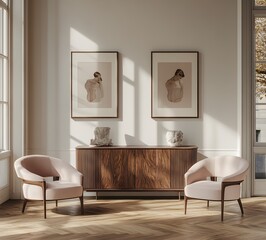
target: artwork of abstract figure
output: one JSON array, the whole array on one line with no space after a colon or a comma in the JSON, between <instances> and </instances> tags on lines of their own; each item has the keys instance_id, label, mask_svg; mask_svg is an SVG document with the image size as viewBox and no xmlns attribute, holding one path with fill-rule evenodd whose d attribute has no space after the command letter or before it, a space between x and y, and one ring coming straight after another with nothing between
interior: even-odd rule
<instances>
[{"instance_id":1,"label":"artwork of abstract figure","mask_svg":"<svg viewBox=\"0 0 266 240\"><path fill-rule=\"evenodd\" d=\"M102 78L100 73L98 72L93 73L94 77L93 79L88 79L85 84L85 87L87 91L87 100L90 102L100 102L104 95L102 82Z\"/></svg>"},{"instance_id":2,"label":"artwork of abstract figure","mask_svg":"<svg viewBox=\"0 0 266 240\"><path fill-rule=\"evenodd\" d=\"M182 78L185 77L183 70L179 69L178 68L175 72L174 76L168 80L167 81L165 84L165 85L167 89L167 97L168 101L173 102L178 102L182 101L183 95L183 85L181 81Z\"/></svg>"},{"instance_id":3,"label":"artwork of abstract figure","mask_svg":"<svg viewBox=\"0 0 266 240\"><path fill-rule=\"evenodd\" d=\"M198 77L199 73L198 69L199 59L199 52L195 51L153 51L151 54L151 94L152 99L151 110L151 118L199 118L199 109L198 96L199 90Z\"/></svg>"},{"instance_id":4,"label":"artwork of abstract figure","mask_svg":"<svg viewBox=\"0 0 266 240\"><path fill-rule=\"evenodd\" d=\"M118 51L72 51L71 54L71 118L118 118L118 81Z\"/></svg>"}]
</instances>

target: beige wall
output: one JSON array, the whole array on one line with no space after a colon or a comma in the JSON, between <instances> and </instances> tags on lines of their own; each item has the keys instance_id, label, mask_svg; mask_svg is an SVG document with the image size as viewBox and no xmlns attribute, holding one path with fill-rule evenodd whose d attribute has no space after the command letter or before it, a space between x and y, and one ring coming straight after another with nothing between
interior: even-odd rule
<instances>
[{"instance_id":1,"label":"beige wall","mask_svg":"<svg viewBox=\"0 0 266 240\"><path fill-rule=\"evenodd\" d=\"M24 76L25 71L24 58L26 53L24 38L25 37L24 32L24 22L24 1L18 0L12 0L12 17L11 22L12 26L11 31L11 53L11 71L10 75L11 81L10 85L11 93L10 91L11 105L10 114L11 128L10 135L11 147L10 145L11 153L9 166L10 168L10 194L11 198L21 198L21 181L17 177L14 170L13 165L13 161L25 154L25 137L26 131L25 127L26 109L26 105L25 96L27 93Z\"/></svg>"},{"instance_id":2,"label":"beige wall","mask_svg":"<svg viewBox=\"0 0 266 240\"><path fill-rule=\"evenodd\" d=\"M151 145L166 144L165 137L166 131L172 129L182 130L184 134L184 143L198 145L201 153L208 156L222 154L240 154L240 148L240 119L239 89L238 81L240 77L238 73L238 21L237 0L78 0L29 0L28 57L28 102L27 153L43 153L66 158L71 164L75 162L75 146L82 144L88 144L93 135L93 131L96 126L106 126L111 127L111 134L114 144L146 144ZM119 51L120 114L118 119L74 120L70 118L70 79L70 54L71 50L88 51ZM190 50L200 52L199 72L200 88L200 119L163 119L159 120L151 119L151 52L160 50L175 51Z\"/></svg>"}]
</instances>

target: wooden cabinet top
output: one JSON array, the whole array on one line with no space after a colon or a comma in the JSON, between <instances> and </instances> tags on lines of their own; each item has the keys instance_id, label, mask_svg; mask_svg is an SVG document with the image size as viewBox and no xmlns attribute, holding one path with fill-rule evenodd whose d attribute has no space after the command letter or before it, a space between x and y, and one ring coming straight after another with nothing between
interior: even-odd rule
<instances>
[{"instance_id":1,"label":"wooden cabinet top","mask_svg":"<svg viewBox=\"0 0 266 240\"><path fill-rule=\"evenodd\" d=\"M197 149L198 147L194 145L187 145L175 147L168 146L162 145L158 145L154 146L150 145L121 145L103 146L85 145L80 145L75 148L78 150L82 150L82 149L86 150L93 149L163 149L178 150L182 150Z\"/></svg>"}]
</instances>

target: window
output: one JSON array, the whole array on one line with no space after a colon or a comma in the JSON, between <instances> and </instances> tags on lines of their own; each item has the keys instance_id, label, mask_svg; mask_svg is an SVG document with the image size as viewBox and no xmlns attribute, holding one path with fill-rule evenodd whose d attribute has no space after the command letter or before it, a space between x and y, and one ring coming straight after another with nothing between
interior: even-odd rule
<instances>
[{"instance_id":1,"label":"window","mask_svg":"<svg viewBox=\"0 0 266 240\"><path fill-rule=\"evenodd\" d=\"M253 37L253 46L252 50L253 54L253 90L254 97L253 106L254 119L253 126L254 131L253 154L253 186L252 195L258 196L266 194L265 183L266 185L266 0L253 0L253 11L252 9L253 19L252 29Z\"/></svg>"},{"instance_id":2,"label":"window","mask_svg":"<svg viewBox=\"0 0 266 240\"><path fill-rule=\"evenodd\" d=\"M0 0L0 152L9 149L9 105L10 107L9 100L9 17L8 0Z\"/></svg>"},{"instance_id":3,"label":"window","mask_svg":"<svg viewBox=\"0 0 266 240\"><path fill-rule=\"evenodd\" d=\"M256 90L256 142L266 142L266 16L260 15L256 16L255 14L254 19L254 28L255 36L254 42L255 46L254 47L255 61L254 65L255 67L255 71L254 76L255 74Z\"/></svg>"}]
</instances>

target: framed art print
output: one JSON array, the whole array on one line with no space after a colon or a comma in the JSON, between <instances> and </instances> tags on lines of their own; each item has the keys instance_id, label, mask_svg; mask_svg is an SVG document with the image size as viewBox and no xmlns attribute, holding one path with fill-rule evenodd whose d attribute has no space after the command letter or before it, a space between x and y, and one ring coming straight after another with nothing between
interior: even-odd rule
<instances>
[{"instance_id":1,"label":"framed art print","mask_svg":"<svg viewBox=\"0 0 266 240\"><path fill-rule=\"evenodd\" d=\"M198 90L199 86L198 75L198 65L199 53L195 51L152 51L151 56L152 90L152 105L151 114L152 118L198 118Z\"/></svg>"},{"instance_id":2,"label":"framed art print","mask_svg":"<svg viewBox=\"0 0 266 240\"><path fill-rule=\"evenodd\" d=\"M103 51L93 52L73 51L71 54L71 118L118 118L118 52L101 52Z\"/></svg>"}]
</instances>

